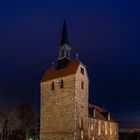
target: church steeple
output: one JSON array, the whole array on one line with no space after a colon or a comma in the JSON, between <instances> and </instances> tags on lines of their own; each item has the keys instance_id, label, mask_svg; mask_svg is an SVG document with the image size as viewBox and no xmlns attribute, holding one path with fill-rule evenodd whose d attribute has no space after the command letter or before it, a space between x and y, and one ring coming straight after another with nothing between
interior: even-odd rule
<instances>
[{"instance_id":1,"label":"church steeple","mask_svg":"<svg viewBox=\"0 0 140 140\"><path fill-rule=\"evenodd\" d=\"M70 49L71 49L69 45L68 35L67 28L67 24L66 19L64 19L62 33L61 37L61 41L59 51L59 55L57 63L57 68L60 69L66 67L69 62L70 58Z\"/></svg>"},{"instance_id":2,"label":"church steeple","mask_svg":"<svg viewBox=\"0 0 140 140\"><path fill-rule=\"evenodd\" d=\"M69 45L68 35L67 28L67 23L65 18L64 20L63 27L61 39L61 44L60 45L66 44Z\"/></svg>"}]
</instances>

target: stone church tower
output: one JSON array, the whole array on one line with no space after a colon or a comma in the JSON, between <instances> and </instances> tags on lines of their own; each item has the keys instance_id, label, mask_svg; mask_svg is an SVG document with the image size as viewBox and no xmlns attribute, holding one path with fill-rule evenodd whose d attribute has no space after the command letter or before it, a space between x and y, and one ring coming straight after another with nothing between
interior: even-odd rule
<instances>
[{"instance_id":1,"label":"stone church tower","mask_svg":"<svg viewBox=\"0 0 140 140\"><path fill-rule=\"evenodd\" d=\"M66 20L64 20L61 41L59 49L59 54L56 65L54 65L46 72L42 78L41 83L41 104L40 127L40 140L119 140L119 127L117 121L113 118L111 114L106 108L91 104L88 103L88 95L89 81L86 66L79 61L78 59L74 60L70 59L70 48L68 39L67 28Z\"/></svg>"},{"instance_id":2,"label":"stone church tower","mask_svg":"<svg viewBox=\"0 0 140 140\"><path fill-rule=\"evenodd\" d=\"M59 49L59 54L56 65L51 67L44 75L42 78L41 83L41 110L40 133L40 140L73 140L88 139L88 88L89 84L87 71L85 65L81 63L78 59L74 60L73 61L70 57L70 48L68 39L67 28L66 20L64 20L61 41Z\"/></svg>"}]
</instances>

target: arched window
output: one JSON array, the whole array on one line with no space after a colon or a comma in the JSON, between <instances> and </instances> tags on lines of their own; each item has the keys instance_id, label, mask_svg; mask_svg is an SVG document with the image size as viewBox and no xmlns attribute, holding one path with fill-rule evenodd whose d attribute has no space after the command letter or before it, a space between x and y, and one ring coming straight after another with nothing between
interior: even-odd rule
<instances>
[{"instance_id":1,"label":"arched window","mask_svg":"<svg viewBox=\"0 0 140 140\"><path fill-rule=\"evenodd\" d=\"M84 83L85 82L81 81L81 89L84 89Z\"/></svg>"},{"instance_id":2,"label":"arched window","mask_svg":"<svg viewBox=\"0 0 140 140\"><path fill-rule=\"evenodd\" d=\"M63 88L64 86L64 81L62 79L60 83L60 88Z\"/></svg>"},{"instance_id":3,"label":"arched window","mask_svg":"<svg viewBox=\"0 0 140 140\"><path fill-rule=\"evenodd\" d=\"M52 82L51 85L51 90L54 90L54 82Z\"/></svg>"},{"instance_id":4,"label":"arched window","mask_svg":"<svg viewBox=\"0 0 140 140\"><path fill-rule=\"evenodd\" d=\"M81 130L83 130L83 119L81 119Z\"/></svg>"},{"instance_id":5,"label":"arched window","mask_svg":"<svg viewBox=\"0 0 140 140\"><path fill-rule=\"evenodd\" d=\"M81 67L81 72L84 76L84 68Z\"/></svg>"}]
</instances>

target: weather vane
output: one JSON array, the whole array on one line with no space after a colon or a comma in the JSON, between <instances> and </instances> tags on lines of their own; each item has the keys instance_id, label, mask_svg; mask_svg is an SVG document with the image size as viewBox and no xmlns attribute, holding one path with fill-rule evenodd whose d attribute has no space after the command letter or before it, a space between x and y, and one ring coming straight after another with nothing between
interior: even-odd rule
<instances>
[{"instance_id":1,"label":"weather vane","mask_svg":"<svg viewBox=\"0 0 140 140\"><path fill-rule=\"evenodd\" d=\"M52 61L52 65L54 65L54 61Z\"/></svg>"},{"instance_id":2,"label":"weather vane","mask_svg":"<svg viewBox=\"0 0 140 140\"><path fill-rule=\"evenodd\" d=\"M80 54L76 53L76 59L79 59L79 55Z\"/></svg>"}]
</instances>

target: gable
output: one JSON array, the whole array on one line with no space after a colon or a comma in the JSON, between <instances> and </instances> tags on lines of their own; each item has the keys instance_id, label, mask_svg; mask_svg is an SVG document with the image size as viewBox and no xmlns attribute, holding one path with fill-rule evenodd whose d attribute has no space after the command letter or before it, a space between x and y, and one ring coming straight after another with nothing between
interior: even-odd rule
<instances>
[{"instance_id":1,"label":"gable","mask_svg":"<svg viewBox=\"0 0 140 140\"><path fill-rule=\"evenodd\" d=\"M76 73L78 68L80 64L80 61L78 60L70 60L69 65L68 63L67 67L61 69L57 69L57 67L55 66L52 67L47 71L46 72L43 76L41 80L41 82L43 82L47 81L61 77L70 75L71 74L75 74Z\"/></svg>"}]
</instances>

